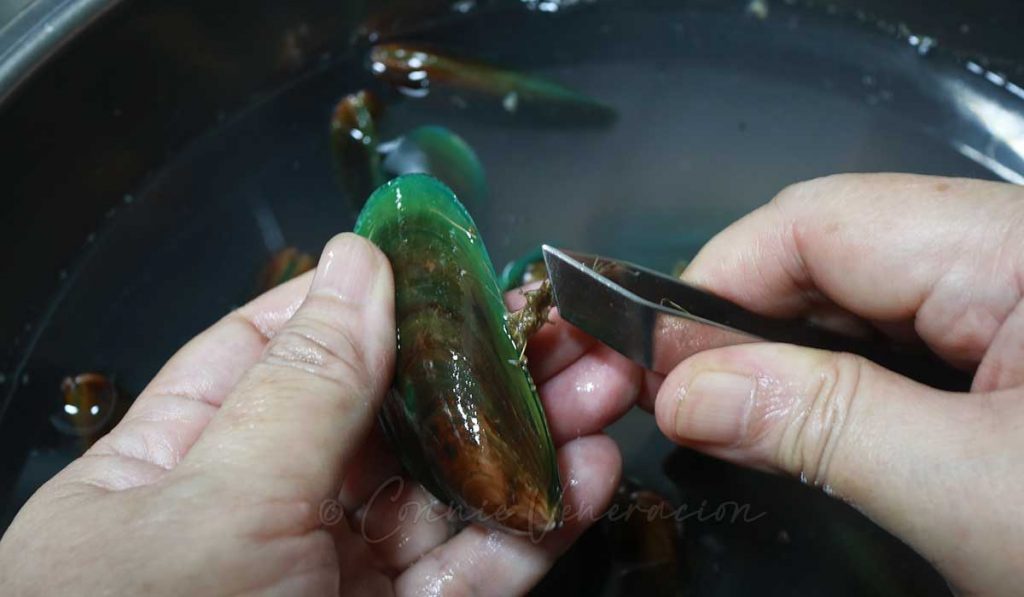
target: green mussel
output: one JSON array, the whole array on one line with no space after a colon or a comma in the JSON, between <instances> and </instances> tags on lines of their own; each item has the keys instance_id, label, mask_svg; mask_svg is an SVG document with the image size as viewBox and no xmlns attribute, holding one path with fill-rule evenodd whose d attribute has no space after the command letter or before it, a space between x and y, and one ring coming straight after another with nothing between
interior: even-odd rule
<instances>
[{"instance_id":1,"label":"green mussel","mask_svg":"<svg viewBox=\"0 0 1024 597\"><path fill-rule=\"evenodd\" d=\"M515 114L523 110L534 118L552 117L567 124L606 124L615 120L616 114L612 108L592 98L552 81L471 59L446 54L427 46L404 43L385 43L374 46L370 52L369 62L373 74L407 95L422 96L437 87L447 87L452 90L471 92L496 100L507 114Z\"/></svg>"},{"instance_id":2,"label":"green mussel","mask_svg":"<svg viewBox=\"0 0 1024 597\"><path fill-rule=\"evenodd\" d=\"M690 263L690 259L679 259L672 268L671 273L672 277L681 278Z\"/></svg>"},{"instance_id":3,"label":"green mussel","mask_svg":"<svg viewBox=\"0 0 1024 597\"><path fill-rule=\"evenodd\" d=\"M618 595L675 596L684 594L682 538L683 529L678 510L666 498L627 479L620 486L613 500L613 504L602 524L609 548L612 562L611 577L608 586L617 588L608 593Z\"/></svg>"},{"instance_id":4,"label":"green mussel","mask_svg":"<svg viewBox=\"0 0 1024 597\"><path fill-rule=\"evenodd\" d=\"M294 247L288 247L275 253L260 273L258 288L260 293L265 292L314 268L316 264L314 257Z\"/></svg>"},{"instance_id":5,"label":"green mussel","mask_svg":"<svg viewBox=\"0 0 1024 597\"><path fill-rule=\"evenodd\" d=\"M357 208L362 206L363 200L385 181L378 148L377 120L381 117L382 107L374 94L364 90L343 97L337 104L333 112L330 124L330 137L336 170L346 193L352 197Z\"/></svg>"},{"instance_id":6,"label":"green mussel","mask_svg":"<svg viewBox=\"0 0 1024 597\"><path fill-rule=\"evenodd\" d=\"M541 248L537 247L521 257L508 263L503 269L500 275L499 280L502 289L507 292L523 286L547 279L548 275Z\"/></svg>"},{"instance_id":7,"label":"green mussel","mask_svg":"<svg viewBox=\"0 0 1024 597\"><path fill-rule=\"evenodd\" d=\"M453 189L460 200L471 206L481 205L486 199L488 190L485 172L481 161L471 146L455 132L445 127L434 125L429 125L416 128L392 142L380 146L383 157L383 169L390 176L418 173L429 174L437 178Z\"/></svg>"},{"instance_id":8,"label":"green mussel","mask_svg":"<svg viewBox=\"0 0 1024 597\"><path fill-rule=\"evenodd\" d=\"M430 176L416 174L398 177L377 190L364 205L354 231L375 243L388 257L393 268L396 292L397 358L393 389L382 407L381 421L408 473L468 520L523 533L546 532L561 523L561 488L553 444L538 394L522 355L525 339L514 334L492 264L475 224L449 188Z\"/></svg>"},{"instance_id":9,"label":"green mussel","mask_svg":"<svg viewBox=\"0 0 1024 597\"><path fill-rule=\"evenodd\" d=\"M116 386L107 376L97 373L88 372L64 378L60 386L61 398L58 411L51 416L51 422L58 431L66 435L77 438L83 451L105 434L117 423L127 410L129 402L122 400Z\"/></svg>"}]
</instances>

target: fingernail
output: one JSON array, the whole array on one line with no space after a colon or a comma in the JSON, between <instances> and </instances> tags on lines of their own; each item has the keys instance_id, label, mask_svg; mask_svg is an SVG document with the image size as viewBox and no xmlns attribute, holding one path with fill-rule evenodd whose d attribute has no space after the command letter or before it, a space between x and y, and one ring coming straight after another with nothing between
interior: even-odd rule
<instances>
[{"instance_id":1,"label":"fingernail","mask_svg":"<svg viewBox=\"0 0 1024 597\"><path fill-rule=\"evenodd\" d=\"M675 424L680 439L726 445L737 443L744 434L754 392L754 382L752 377L717 371L702 371L687 385L677 408Z\"/></svg>"},{"instance_id":2,"label":"fingernail","mask_svg":"<svg viewBox=\"0 0 1024 597\"><path fill-rule=\"evenodd\" d=\"M350 233L335 236L324 249L311 286L311 291L330 293L347 302L364 303L375 284L380 264L374 249L368 240Z\"/></svg>"}]
</instances>

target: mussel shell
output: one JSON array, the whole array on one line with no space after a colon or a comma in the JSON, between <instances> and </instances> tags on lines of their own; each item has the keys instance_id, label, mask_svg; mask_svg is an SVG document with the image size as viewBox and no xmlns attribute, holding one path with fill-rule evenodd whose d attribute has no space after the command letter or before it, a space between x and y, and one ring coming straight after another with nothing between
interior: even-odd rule
<instances>
[{"instance_id":1,"label":"mussel shell","mask_svg":"<svg viewBox=\"0 0 1024 597\"><path fill-rule=\"evenodd\" d=\"M492 265L475 224L449 188L427 175L406 175L387 183L371 196L360 215L354 230L376 244L389 257L395 277L398 347L394 386L382 409L382 422L408 472L439 498L473 520L519 532L545 532L561 523L561 490L554 448L537 391L506 325L507 313Z\"/></svg>"},{"instance_id":2,"label":"mussel shell","mask_svg":"<svg viewBox=\"0 0 1024 597\"><path fill-rule=\"evenodd\" d=\"M607 585L610 594L623 595L674 596L683 594L685 586L682 564L682 524L679 511L666 498L627 479L619 488L613 500L613 508L602 522L611 558L612 570Z\"/></svg>"},{"instance_id":3,"label":"mussel shell","mask_svg":"<svg viewBox=\"0 0 1024 597\"><path fill-rule=\"evenodd\" d=\"M407 95L423 97L439 88L476 95L485 98L507 116L527 121L558 123L565 125L608 125L618 118L615 110L593 98L550 80L476 60L451 54L427 45L391 42L372 46L369 55L370 70L379 79Z\"/></svg>"},{"instance_id":4,"label":"mussel shell","mask_svg":"<svg viewBox=\"0 0 1024 597\"><path fill-rule=\"evenodd\" d=\"M106 433L123 413L123 408L119 408L119 394L114 384L104 375L97 373L82 373L77 375L67 377L63 380L60 388L62 395L59 411L51 415L51 422L57 430L66 435L81 438L89 444L102 434Z\"/></svg>"},{"instance_id":5,"label":"mussel shell","mask_svg":"<svg viewBox=\"0 0 1024 597\"><path fill-rule=\"evenodd\" d=\"M526 285L546 279L548 275L541 248L537 247L521 257L508 263L503 269L499 279L502 289L507 292Z\"/></svg>"},{"instance_id":6,"label":"mussel shell","mask_svg":"<svg viewBox=\"0 0 1024 597\"><path fill-rule=\"evenodd\" d=\"M260 273L258 288L260 293L265 292L316 267L316 261L312 256L294 247L288 247L274 254Z\"/></svg>"},{"instance_id":7,"label":"mussel shell","mask_svg":"<svg viewBox=\"0 0 1024 597\"><path fill-rule=\"evenodd\" d=\"M391 176L420 173L433 175L450 187L462 201L472 206L482 204L487 198L488 190L485 172L481 161L471 146L455 132L442 126L430 125L416 128L389 144L387 151L382 144L381 150L384 154L383 167L386 173Z\"/></svg>"},{"instance_id":8,"label":"mussel shell","mask_svg":"<svg viewBox=\"0 0 1024 597\"><path fill-rule=\"evenodd\" d=\"M373 93L364 90L343 97L337 104L332 114L330 125L330 137L335 167L345 192L350 196L352 203L357 209L361 207L371 192L385 181L378 149L377 121L382 113L383 107Z\"/></svg>"}]
</instances>

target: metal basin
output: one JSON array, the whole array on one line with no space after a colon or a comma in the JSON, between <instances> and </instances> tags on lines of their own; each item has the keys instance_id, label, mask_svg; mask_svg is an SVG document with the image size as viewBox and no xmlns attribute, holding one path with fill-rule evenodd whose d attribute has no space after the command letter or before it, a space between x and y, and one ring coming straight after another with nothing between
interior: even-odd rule
<instances>
[{"instance_id":1,"label":"metal basin","mask_svg":"<svg viewBox=\"0 0 1024 597\"><path fill-rule=\"evenodd\" d=\"M492 198L473 210L498 267L543 242L614 255L666 269L696 251L711 235L791 182L840 171L892 170L1024 181L1024 43L1006 23L1020 22L1024 7L1014 2L952 2L924 13L911 2L606 2L475 1L428 8L417 2L251 2L243 10L222 1L36 1L21 10L0 32L0 154L7 184L0 200L5 289L0 295L0 334L7 340L0 364L0 495L5 501L4 527L30 493L77 454L81 446L53 426L62 376L88 370L109 372L128 396L139 391L176 347L252 294L256 275L270 252L289 243L314 252L334 233L351 227L353 214L332 173L325 126L334 100L372 80L363 63L368 20L384 38L424 40L559 80L614 106L620 117L611 127L580 127L489 116L480 110L433 99L405 99L390 107L384 134L394 136L421 124L443 124L458 131L477 149L487 169ZM623 447L628 474L693 508L736 502L766 516L747 524L697 517L687 521L688 590L696 594L734 594L756 582L764 594L815 594L842 586L848 593L946 591L941 579L907 549L849 509L790 482L736 469L666 445L645 413L634 413L609 430ZM569 555L541 590L589 589L578 556Z\"/></svg>"}]
</instances>

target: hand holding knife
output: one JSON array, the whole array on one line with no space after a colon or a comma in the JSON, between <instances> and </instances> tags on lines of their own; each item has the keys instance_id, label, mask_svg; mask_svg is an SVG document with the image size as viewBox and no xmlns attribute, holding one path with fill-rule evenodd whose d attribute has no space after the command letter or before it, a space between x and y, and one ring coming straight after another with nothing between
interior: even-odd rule
<instances>
[{"instance_id":1,"label":"hand holding knife","mask_svg":"<svg viewBox=\"0 0 1024 597\"><path fill-rule=\"evenodd\" d=\"M557 306L561 317L647 369L665 373L690 354L716 347L760 341L780 342L828 350L857 354L893 371L936 388L951 391L967 391L972 383L970 374L955 368L921 348L901 346L884 340L858 338L837 333L804 320L773 319L756 314L711 293L661 273L620 260L559 249L545 245L543 253Z\"/></svg>"}]
</instances>

